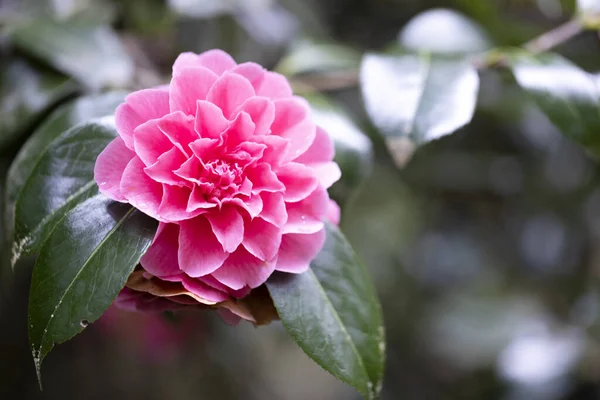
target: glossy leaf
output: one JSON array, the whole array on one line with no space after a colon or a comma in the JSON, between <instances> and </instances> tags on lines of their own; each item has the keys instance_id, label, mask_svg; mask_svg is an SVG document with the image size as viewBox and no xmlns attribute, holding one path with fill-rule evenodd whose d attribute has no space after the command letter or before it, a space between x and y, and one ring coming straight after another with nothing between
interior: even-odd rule
<instances>
[{"instance_id":1,"label":"glossy leaf","mask_svg":"<svg viewBox=\"0 0 600 400\"><path fill-rule=\"evenodd\" d=\"M89 87L95 89L107 86L116 87L122 87L128 84L133 75L134 69L133 63L123 47L117 35L107 26L86 25L72 21L57 22L46 18L32 21L19 26L11 32L14 45L23 51L48 63L63 72L74 77Z\"/></svg>"},{"instance_id":2,"label":"glossy leaf","mask_svg":"<svg viewBox=\"0 0 600 400\"><path fill-rule=\"evenodd\" d=\"M399 43L406 49L414 51L427 51L437 53L471 53L484 51L490 49L490 40L480 26L460 13L449 9L434 9L423 12L412 19L407 23L398 36Z\"/></svg>"},{"instance_id":3,"label":"glossy leaf","mask_svg":"<svg viewBox=\"0 0 600 400\"><path fill-rule=\"evenodd\" d=\"M97 195L80 204L69 212L56 226L51 235L43 244L33 272L30 292L28 321L30 344L39 378L42 360L56 343L62 343L83 330L88 324L98 319L110 305L124 286L127 279L151 243L156 227L156 222L130 206L114 202L102 195Z\"/></svg>"},{"instance_id":4,"label":"glossy leaf","mask_svg":"<svg viewBox=\"0 0 600 400\"><path fill-rule=\"evenodd\" d=\"M476 71L468 60L423 54L390 55L368 54L363 59L361 71L361 86L366 109L373 123L386 138L390 145L405 144L409 152L416 145L421 145L453 132L471 121L476 104L479 86L479 79ZM400 156L395 160L401 164Z\"/></svg>"},{"instance_id":5,"label":"glossy leaf","mask_svg":"<svg viewBox=\"0 0 600 400\"><path fill-rule=\"evenodd\" d=\"M282 5L272 2L266 2L259 0L257 6L251 6L247 0L241 3L246 5L244 12L234 13L234 18L241 28L243 28L246 34L253 38L258 45L275 47L288 45L297 35L300 28L298 18L291 12Z\"/></svg>"},{"instance_id":6,"label":"glossy leaf","mask_svg":"<svg viewBox=\"0 0 600 400\"><path fill-rule=\"evenodd\" d=\"M6 200L7 208L10 213L14 213L14 204L18 194L26 180L34 169L37 161L45 152L52 142L61 134L74 126L92 119L114 114L117 105L124 101L125 94L118 91L99 95L83 97L62 106L51 114L35 131L21 148L11 165L8 175L6 189ZM9 218L9 226L12 226L12 218Z\"/></svg>"},{"instance_id":7,"label":"glossy leaf","mask_svg":"<svg viewBox=\"0 0 600 400\"><path fill-rule=\"evenodd\" d=\"M518 83L531 97L540 109L563 134L582 145L596 155L600 155L600 90L594 77L568 61L557 55L549 55L534 57L523 54L515 54L509 58L513 73Z\"/></svg>"},{"instance_id":8,"label":"glossy leaf","mask_svg":"<svg viewBox=\"0 0 600 400\"><path fill-rule=\"evenodd\" d=\"M380 306L373 286L367 272L357 259L350 245L337 227L327 224L327 238L324 248L312 263L309 271L299 275L278 273L266 283L284 327L305 353L326 370L342 381L357 389L362 395L369 399L376 398L380 392L383 373L385 352L384 331Z\"/></svg>"},{"instance_id":9,"label":"glossy leaf","mask_svg":"<svg viewBox=\"0 0 600 400\"><path fill-rule=\"evenodd\" d=\"M0 291L6 300L11 297L11 292L14 288L14 278L10 264L10 240L12 237L9 230L5 229L5 224L0 230L0 247L2 251L0 258ZM7 172L10 165L10 160L6 158L0 158L0 215L5 215L6 209L6 205L5 201L1 201L4 199L7 176ZM3 301L0 305L0 314L3 310L3 306L9 305L7 301Z\"/></svg>"},{"instance_id":10,"label":"glossy leaf","mask_svg":"<svg viewBox=\"0 0 600 400\"><path fill-rule=\"evenodd\" d=\"M287 76L292 76L306 73L323 72L338 70L355 69L359 67L360 63L360 54L351 48L333 43L315 43L307 40L299 43L282 59L276 68L277 71Z\"/></svg>"},{"instance_id":11,"label":"glossy leaf","mask_svg":"<svg viewBox=\"0 0 600 400\"><path fill-rule=\"evenodd\" d=\"M12 60L0 63L1 74L0 75L0 133L0 150L10 145L21 136L27 133L28 129L50 108L64 98L75 91L76 83L64 76L55 72L38 68L21 59L12 59Z\"/></svg>"},{"instance_id":12,"label":"glossy leaf","mask_svg":"<svg viewBox=\"0 0 600 400\"><path fill-rule=\"evenodd\" d=\"M338 202L342 203L350 197L364 180L370 175L373 162L373 154L371 141L368 137L341 108L330 102L326 97L314 94L304 96L311 104L313 111L313 118L316 123L327 131L334 142L336 151L335 160L340 166L342 173L341 179L330 189L330 193Z\"/></svg>"},{"instance_id":13,"label":"glossy leaf","mask_svg":"<svg viewBox=\"0 0 600 400\"><path fill-rule=\"evenodd\" d=\"M17 198L15 209L15 227L12 254L12 265L23 254L32 254L37 252L45 239L59 220L75 206L98 193L98 189L93 177L93 168L98 155L117 134L112 117L105 117L72 128L57 139L41 156L31 174L24 184Z\"/></svg>"}]
</instances>

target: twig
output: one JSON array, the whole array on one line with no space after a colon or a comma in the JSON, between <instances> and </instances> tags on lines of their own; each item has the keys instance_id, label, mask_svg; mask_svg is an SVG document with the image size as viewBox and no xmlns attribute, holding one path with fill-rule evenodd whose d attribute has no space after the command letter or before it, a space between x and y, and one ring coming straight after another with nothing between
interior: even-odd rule
<instances>
[{"instance_id":1,"label":"twig","mask_svg":"<svg viewBox=\"0 0 600 400\"><path fill-rule=\"evenodd\" d=\"M524 44L522 47L526 50L534 54L539 54L545 52L562 44L573 38L583 32L584 27L579 19L572 19L564 24Z\"/></svg>"},{"instance_id":2,"label":"twig","mask_svg":"<svg viewBox=\"0 0 600 400\"><path fill-rule=\"evenodd\" d=\"M292 79L292 84L302 92L336 90L354 87L358 84L359 76L359 70L346 70L342 71L317 73ZM573 19L527 42L520 47L533 54L539 54L550 50L570 40L584 31L584 27L582 23L579 19ZM505 62L504 56L500 53L493 52L484 54L480 57L475 57L473 62L476 68L481 69L502 66Z\"/></svg>"},{"instance_id":3,"label":"twig","mask_svg":"<svg viewBox=\"0 0 600 400\"><path fill-rule=\"evenodd\" d=\"M318 91L329 90L335 90L347 88L355 86L358 83L359 69L332 71L312 74L300 77L294 78L292 82L293 86L298 88L304 92L318 90Z\"/></svg>"}]
</instances>

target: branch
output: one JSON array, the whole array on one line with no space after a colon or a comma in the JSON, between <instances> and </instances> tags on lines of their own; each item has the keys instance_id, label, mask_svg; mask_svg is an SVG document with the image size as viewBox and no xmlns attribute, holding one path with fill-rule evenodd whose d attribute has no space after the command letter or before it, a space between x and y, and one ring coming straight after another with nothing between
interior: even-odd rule
<instances>
[{"instance_id":1,"label":"branch","mask_svg":"<svg viewBox=\"0 0 600 400\"><path fill-rule=\"evenodd\" d=\"M524 44L522 47L526 50L534 54L539 54L550 50L568 41L583 32L584 27L579 19L573 19L556 28Z\"/></svg>"},{"instance_id":2,"label":"branch","mask_svg":"<svg viewBox=\"0 0 600 400\"><path fill-rule=\"evenodd\" d=\"M336 90L354 87L358 84L359 76L359 70L344 70L344 71L316 73L292 79L292 84L299 89L300 92L306 92ZM570 40L584 31L584 26L579 19L573 19L552 30L545 33L522 45L523 49L533 54L539 54L550 50ZM495 52L485 54L481 57L476 57L474 61L476 68L482 69L500 66L504 63L504 57L500 54Z\"/></svg>"}]
</instances>

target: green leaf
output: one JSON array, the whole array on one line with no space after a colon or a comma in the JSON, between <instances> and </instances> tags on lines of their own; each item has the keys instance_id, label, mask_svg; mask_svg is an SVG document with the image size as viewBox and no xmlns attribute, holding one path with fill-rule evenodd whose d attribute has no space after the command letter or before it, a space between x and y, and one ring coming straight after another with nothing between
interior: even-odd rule
<instances>
[{"instance_id":1,"label":"green leaf","mask_svg":"<svg viewBox=\"0 0 600 400\"><path fill-rule=\"evenodd\" d=\"M0 150L10 145L21 136L27 133L28 129L49 109L58 102L74 92L76 88L76 83L61 74L45 69L36 68L24 60L18 59L11 59L10 61L0 62L0 69L2 73L0 77L0 133Z\"/></svg>"},{"instance_id":2,"label":"green leaf","mask_svg":"<svg viewBox=\"0 0 600 400\"><path fill-rule=\"evenodd\" d=\"M287 76L293 76L308 73L333 71L338 70L357 69L360 64L360 54L352 48L332 43L316 43L308 40L304 40L296 45L291 50L280 62L276 68L277 71Z\"/></svg>"},{"instance_id":3,"label":"green leaf","mask_svg":"<svg viewBox=\"0 0 600 400\"><path fill-rule=\"evenodd\" d=\"M120 87L127 85L133 76L134 68L133 63L123 47L117 35L107 26L86 25L72 21L57 22L49 19L39 19L18 26L12 32L12 38L15 46L23 51L48 63L59 70L74 77L84 84L93 89L97 89L105 86Z\"/></svg>"},{"instance_id":4,"label":"green leaf","mask_svg":"<svg viewBox=\"0 0 600 400\"><path fill-rule=\"evenodd\" d=\"M331 195L341 204L352 195L364 180L370 175L373 162L373 154L371 141L368 137L341 108L325 97L317 94L308 94L303 96L311 103L314 121L320 126L326 130L334 142L336 151L335 160L340 166L342 173L342 178L330 190Z\"/></svg>"},{"instance_id":5,"label":"green leaf","mask_svg":"<svg viewBox=\"0 0 600 400\"><path fill-rule=\"evenodd\" d=\"M44 242L34 268L30 290L28 323L30 344L39 378L42 360L56 343L62 343L80 332L90 323L98 319L110 305L124 286L127 279L151 243L156 227L156 222L130 206L114 202L102 195L96 195L72 210L57 224L50 237Z\"/></svg>"},{"instance_id":6,"label":"green leaf","mask_svg":"<svg viewBox=\"0 0 600 400\"><path fill-rule=\"evenodd\" d=\"M117 135L113 117L106 117L73 127L58 138L41 156L18 196L15 207L15 227L12 251L12 262L13 266L21 255L37 253L41 245L56 224L66 213L77 205L98 193L98 188L93 178L93 170L97 156Z\"/></svg>"},{"instance_id":7,"label":"green leaf","mask_svg":"<svg viewBox=\"0 0 600 400\"><path fill-rule=\"evenodd\" d=\"M6 206L8 214L7 226L13 226L14 205L19 192L27 179L34 169L37 162L53 141L61 134L74 126L92 119L114 114L117 105L124 101L125 93L117 92L111 92L105 94L83 97L62 106L51 114L36 130L22 147L12 163L8 175L6 189Z\"/></svg>"},{"instance_id":8,"label":"green leaf","mask_svg":"<svg viewBox=\"0 0 600 400\"><path fill-rule=\"evenodd\" d=\"M425 51L437 53L468 53L481 52L487 50L491 47L490 40L479 25L462 14L450 9L434 9L423 12L412 19L407 23L398 36L398 41L404 48L414 51Z\"/></svg>"},{"instance_id":9,"label":"green leaf","mask_svg":"<svg viewBox=\"0 0 600 400\"><path fill-rule=\"evenodd\" d=\"M336 226L326 224L327 239L324 248L312 263L309 271L298 275L278 273L266 283L284 327L306 354L326 370L342 381L355 388L368 399L375 399L379 394L383 376L385 352L384 330L380 306L373 285L367 272L357 259L350 245Z\"/></svg>"},{"instance_id":10,"label":"green leaf","mask_svg":"<svg viewBox=\"0 0 600 400\"><path fill-rule=\"evenodd\" d=\"M0 247L2 251L0 254L0 295L5 299L9 298L11 292L14 288L14 278L10 264L10 241L12 238L8 229L4 229L7 225L0 225ZM5 190L7 178L7 172L10 165L10 159L6 158L0 158L0 215L4 215L6 211L6 204L3 200L5 196ZM3 305L7 306L8 302L4 301L0 306L0 314L3 310Z\"/></svg>"},{"instance_id":11,"label":"green leaf","mask_svg":"<svg viewBox=\"0 0 600 400\"><path fill-rule=\"evenodd\" d=\"M471 121L476 105L479 86L479 76L469 60L424 54L387 55L375 54L367 54L363 59L361 70L361 86L366 109L373 123L386 138L398 164L403 165L409 158L415 147L449 134L464 126Z\"/></svg>"},{"instance_id":12,"label":"green leaf","mask_svg":"<svg viewBox=\"0 0 600 400\"><path fill-rule=\"evenodd\" d=\"M516 80L520 87L528 93L540 109L559 130L566 136L585 147L596 155L600 155L600 91L594 77L558 55L549 54L535 57L523 54L514 54L509 57L509 62Z\"/></svg>"}]
</instances>

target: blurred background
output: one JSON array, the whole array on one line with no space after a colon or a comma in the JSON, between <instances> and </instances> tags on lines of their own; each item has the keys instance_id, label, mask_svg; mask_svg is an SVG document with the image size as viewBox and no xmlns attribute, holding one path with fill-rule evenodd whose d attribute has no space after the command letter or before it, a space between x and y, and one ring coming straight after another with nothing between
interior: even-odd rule
<instances>
[{"instance_id":1,"label":"blurred background","mask_svg":"<svg viewBox=\"0 0 600 400\"><path fill-rule=\"evenodd\" d=\"M516 46L568 20L574 13L574 1L537 0L0 0L0 168L3 178L12 158L38 123L61 103L79 95L109 88L134 89L167 82L173 60L181 52L223 48L240 61L254 61L289 76L298 93L313 101L317 120L334 136L345 179L331 189L343 207L342 227L374 279L383 306L387 338L387 360L382 399L506 399L511 400L600 399L600 188L600 168L577 146L562 136L502 71L483 71L478 108L473 122L456 133L420 148L404 168L398 169L365 112L357 79L361 55L368 51L429 48L480 51L499 46ZM359 395L330 376L305 356L277 323L257 329L246 323L233 327L222 322L216 313L130 314L113 309L75 339L54 349L43 366L44 391L39 390L27 341L26 306L31 263L24 262L14 275L3 268L0 307L0 399L171 399L318 400L359 399ZM600 72L600 40L590 31L556 50L589 72Z\"/></svg>"}]
</instances>

